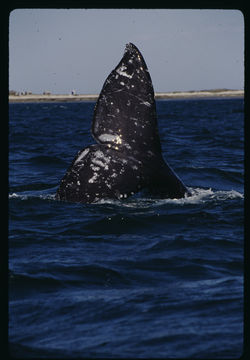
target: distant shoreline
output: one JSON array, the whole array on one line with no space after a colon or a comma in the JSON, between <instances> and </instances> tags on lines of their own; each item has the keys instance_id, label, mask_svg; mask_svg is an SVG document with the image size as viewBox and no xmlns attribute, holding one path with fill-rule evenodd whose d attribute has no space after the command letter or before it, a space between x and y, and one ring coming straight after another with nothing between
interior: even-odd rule
<instances>
[{"instance_id":1,"label":"distant shoreline","mask_svg":"<svg viewBox=\"0 0 250 360\"><path fill-rule=\"evenodd\" d=\"M204 98L221 98L244 97L244 90L237 90L217 89L215 90L189 91L163 92L155 93L155 99L181 99ZM9 95L9 103L20 102L64 102L87 101L96 101L99 95L93 94L58 95L52 94L46 95L40 94L30 94L26 95Z\"/></svg>"}]
</instances>

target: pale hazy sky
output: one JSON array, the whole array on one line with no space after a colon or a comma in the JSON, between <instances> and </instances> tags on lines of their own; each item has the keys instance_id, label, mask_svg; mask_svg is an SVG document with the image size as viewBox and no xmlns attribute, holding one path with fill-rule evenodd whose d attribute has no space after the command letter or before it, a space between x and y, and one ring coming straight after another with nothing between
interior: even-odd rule
<instances>
[{"instance_id":1,"label":"pale hazy sky","mask_svg":"<svg viewBox=\"0 0 250 360\"><path fill-rule=\"evenodd\" d=\"M72 89L79 93L99 93L106 78L120 60L123 54L126 43L131 42L135 44L142 53L147 64L156 92L190 90L196 90L220 88L243 89L244 85L244 18L241 12L237 10L197 10L137 9L16 9L10 13L9 32L9 86L11 90L23 91L28 90L34 93L41 93L46 90L55 93L69 93Z\"/></svg>"}]
</instances>

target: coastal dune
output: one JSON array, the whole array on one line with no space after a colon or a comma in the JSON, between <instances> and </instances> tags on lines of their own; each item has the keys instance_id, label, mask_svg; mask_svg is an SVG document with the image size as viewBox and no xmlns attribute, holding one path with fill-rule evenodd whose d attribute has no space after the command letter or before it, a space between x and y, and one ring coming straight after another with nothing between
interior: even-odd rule
<instances>
[{"instance_id":1,"label":"coastal dune","mask_svg":"<svg viewBox=\"0 0 250 360\"><path fill-rule=\"evenodd\" d=\"M96 101L99 95L95 94L41 94L28 94L26 95L9 95L9 102L61 102L84 101ZM173 99L196 98L207 98L230 97L244 97L244 90L238 90L217 89L213 90L191 91L162 92L155 93L155 99Z\"/></svg>"}]
</instances>

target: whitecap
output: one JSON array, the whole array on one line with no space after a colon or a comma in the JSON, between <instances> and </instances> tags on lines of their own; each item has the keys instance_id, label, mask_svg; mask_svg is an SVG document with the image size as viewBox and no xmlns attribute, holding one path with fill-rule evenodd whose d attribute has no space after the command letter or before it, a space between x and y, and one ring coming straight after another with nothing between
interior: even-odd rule
<instances>
[{"instance_id":1,"label":"whitecap","mask_svg":"<svg viewBox=\"0 0 250 360\"><path fill-rule=\"evenodd\" d=\"M120 200L104 199L99 200L96 204L110 204L117 205L122 207L135 208L146 208L163 206L167 204L184 206L185 205L192 205L206 203L212 201L223 201L237 199L244 199L244 194L241 193L235 190L226 191L209 189L199 188L189 188L188 189L192 196L186 196L180 199L160 198L146 197L142 196L138 197L134 197L132 196L125 200L121 201Z\"/></svg>"},{"instance_id":2,"label":"whitecap","mask_svg":"<svg viewBox=\"0 0 250 360\"><path fill-rule=\"evenodd\" d=\"M21 196L15 193L11 193L10 195L9 193L9 199L14 198L19 198L17 197Z\"/></svg>"},{"instance_id":3,"label":"whitecap","mask_svg":"<svg viewBox=\"0 0 250 360\"><path fill-rule=\"evenodd\" d=\"M188 189L191 194L191 196L189 196L185 195L185 197L178 199L161 199L156 201L155 205L159 205L168 203L169 204L177 204L181 205L192 204L199 204L207 202L213 200L219 200L221 201L235 199L237 198L242 199L244 198L244 195L239 192L232 190L228 191L214 190L210 188L209 189L197 188L188 188Z\"/></svg>"},{"instance_id":4,"label":"whitecap","mask_svg":"<svg viewBox=\"0 0 250 360\"><path fill-rule=\"evenodd\" d=\"M15 193L10 193L8 196L9 199L18 199L22 200L37 199L50 200L54 200L56 199L56 195L55 193L51 194L47 194L39 192L38 192L34 194L34 192L30 193L29 192L21 193L17 193L13 192Z\"/></svg>"},{"instance_id":5,"label":"whitecap","mask_svg":"<svg viewBox=\"0 0 250 360\"><path fill-rule=\"evenodd\" d=\"M228 191L217 191L211 196L212 198L214 197L219 200L235 199L237 198L244 199L244 194L241 193L235 190L232 190Z\"/></svg>"}]
</instances>

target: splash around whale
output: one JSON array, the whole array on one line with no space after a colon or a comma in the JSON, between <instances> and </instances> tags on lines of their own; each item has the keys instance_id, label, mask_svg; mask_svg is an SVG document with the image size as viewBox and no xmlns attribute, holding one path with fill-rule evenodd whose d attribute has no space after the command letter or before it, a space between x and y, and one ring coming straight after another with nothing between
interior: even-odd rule
<instances>
[{"instance_id":1,"label":"splash around whale","mask_svg":"<svg viewBox=\"0 0 250 360\"><path fill-rule=\"evenodd\" d=\"M106 199L124 199L142 190L148 190L151 194L167 198L181 198L189 194L187 188L165 161L162 156L160 139L158 132L156 108L153 85L145 62L140 52L134 44L130 43L126 45L124 54L120 62L107 78L95 106L92 127L92 135L96 143L79 151L60 183L55 198L59 200L73 202L91 203Z\"/></svg>"}]
</instances>

